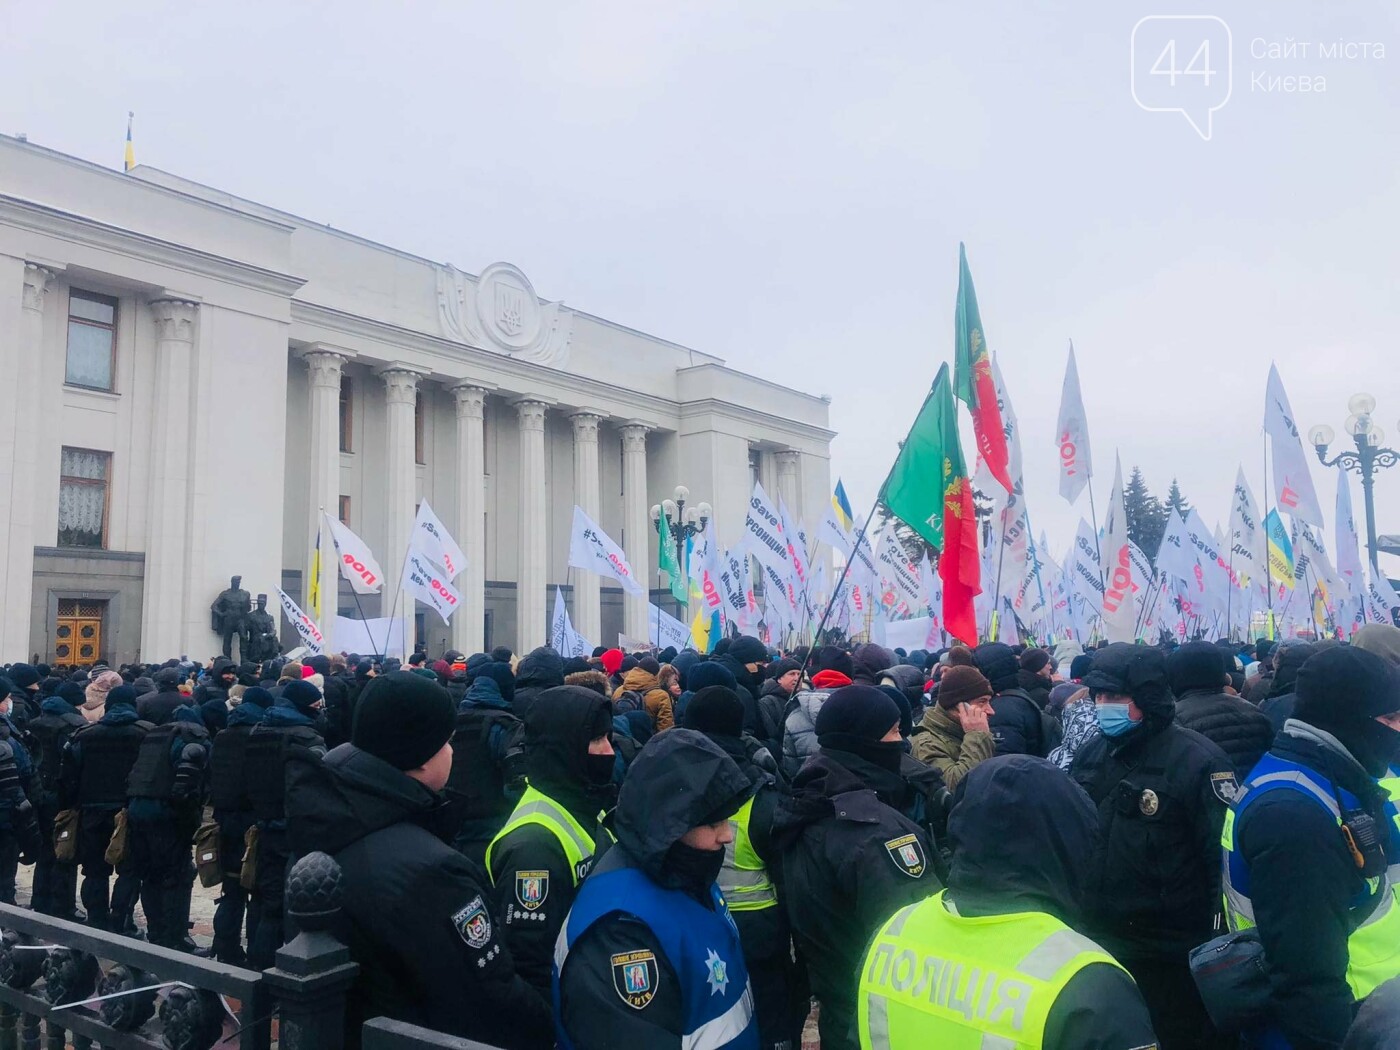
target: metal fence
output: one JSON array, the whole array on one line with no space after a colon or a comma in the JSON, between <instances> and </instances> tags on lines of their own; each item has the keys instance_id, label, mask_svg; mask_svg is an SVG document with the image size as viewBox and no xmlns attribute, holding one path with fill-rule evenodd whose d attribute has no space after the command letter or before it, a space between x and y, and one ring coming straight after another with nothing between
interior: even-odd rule
<instances>
[{"instance_id":1,"label":"metal fence","mask_svg":"<svg viewBox=\"0 0 1400 1050\"><path fill-rule=\"evenodd\" d=\"M276 954L276 967L261 972L238 968L0 903L0 1050L85 1050L89 1048L203 1050L218 1047L265 1050L275 1046L296 1050L328 1050L346 1045L346 1000L358 971L346 947L329 932L340 905L340 872L332 857L313 853L296 864L288 878L286 909L301 931ZM480 1043L382 1018L368 1021L361 1030L363 1050L496 1050Z\"/></svg>"}]
</instances>

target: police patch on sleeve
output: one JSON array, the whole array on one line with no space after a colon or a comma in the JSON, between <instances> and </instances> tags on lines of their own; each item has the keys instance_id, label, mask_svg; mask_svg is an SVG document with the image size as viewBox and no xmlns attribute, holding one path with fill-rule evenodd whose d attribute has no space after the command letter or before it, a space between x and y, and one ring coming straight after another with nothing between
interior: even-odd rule
<instances>
[{"instance_id":1,"label":"police patch on sleeve","mask_svg":"<svg viewBox=\"0 0 1400 1050\"><path fill-rule=\"evenodd\" d=\"M516 870L515 875L515 893L517 901L526 911L533 912L543 905L548 896L549 886L549 872L545 870Z\"/></svg>"},{"instance_id":2,"label":"police patch on sleeve","mask_svg":"<svg viewBox=\"0 0 1400 1050\"><path fill-rule=\"evenodd\" d=\"M884 842L884 846L895 864L901 871L912 878L919 878L924 872L926 863L922 847L916 835L910 834Z\"/></svg>"},{"instance_id":3,"label":"police patch on sleeve","mask_svg":"<svg viewBox=\"0 0 1400 1050\"><path fill-rule=\"evenodd\" d=\"M482 949L490 942L492 933L491 920L482 898L479 894L452 915L452 923L464 941L473 949Z\"/></svg>"},{"instance_id":4,"label":"police patch on sleeve","mask_svg":"<svg viewBox=\"0 0 1400 1050\"><path fill-rule=\"evenodd\" d=\"M1219 772L1210 775L1210 785L1216 796L1226 805L1232 805L1238 796L1239 789L1234 772Z\"/></svg>"},{"instance_id":5,"label":"police patch on sleeve","mask_svg":"<svg viewBox=\"0 0 1400 1050\"><path fill-rule=\"evenodd\" d=\"M648 950L638 950L611 955L610 959L615 990L624 1003L637 1010L644 1009L655 997L658 980L658 970L656 958L653 952Z\"/></svg>"}]
</instances>

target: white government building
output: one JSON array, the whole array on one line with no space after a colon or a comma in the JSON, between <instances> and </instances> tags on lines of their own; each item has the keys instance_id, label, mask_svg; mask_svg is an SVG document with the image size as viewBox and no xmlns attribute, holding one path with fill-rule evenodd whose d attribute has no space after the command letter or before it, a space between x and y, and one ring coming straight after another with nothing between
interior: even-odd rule
<instances>
[{"instance_id":1,"label":"white government building","mask_svg":"<svg viewBox=\"0 0 1400 1050\"><path fill-rule=\"evenodd\" d=\"M374 549L391 583L365 600L365 616L386 615L419 500L427 499L468 555L461 606L446 627L434 611L417 605L417 630L432 652L506 644L520 653L545 642L552 589L564 585L575 629L597 645L647 635L647 601L566 566L572 507L580 504L616 542L657 594L656 543L649 510L683 483L695 502L710 501L721 543L737 542L754 479L815 527L830 496L828 401L747 375L714 357L538 297L519 268L496 262L476 276L144 166L126 174L0 135L0 372L7 390L0 428L0 661L118 662L217 652L208 606L235 574L252 594L265 593L290 645L275 587L303 601L321 506L338 515ZM340 612L355 617L353 595L341 584Z\"/></svg>"}]
</instances>

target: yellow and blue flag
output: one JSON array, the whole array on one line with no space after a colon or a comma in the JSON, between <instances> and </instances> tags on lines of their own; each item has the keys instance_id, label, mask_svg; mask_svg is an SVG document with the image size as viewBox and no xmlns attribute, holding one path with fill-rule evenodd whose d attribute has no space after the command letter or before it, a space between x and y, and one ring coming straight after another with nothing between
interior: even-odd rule
<instances>
[{"instance_id":1,"label":"yellow and blue flag","mask_svg":"<svg viewBox=\"0 0 1400 1050\"><path fill-rule=\"evenodd\" d=\"M134 112L129 111L127 134L126 135L124 159L124 171L128 172L135 167L135 162L134 149L132 137L132 123L134 116Z\"/></svg>"},{"instance_id":2,"label":"yellow and blue flag","mask_svg":"<svg viewBox=\"0 0 1400 1050\"><path fill-rule=\"evenodd\" d=\"M846 532L850 532L854 526L853 513L841 480L838 479L832 499L832 506L838 521Z\"/></svg>"},{"instance_id":3,"label":"yellow and blue flag","mask_svg":"<svg viewBox=\"0 0 1400 1050\"><path fill-rule=\"evenodd\" d=\"M321 619L322 607L321 588L321 537L322 531L319 527L313 557L311 562L307 592L307 604L313 619L319 623Z\"/></svg>"},{"instance_id":4,"label":"yellow and blue flag","mask_svg":"<svg viewBox=\"0 0 1400 1050\"><path fill-rule=\"evenodd\" d=\"M1265 520L1268 549L1268 560L1270 572L1274 583L1288 589L1293 587L1295 570L1292 546L1286 529L1276 508L1270 510Z\"/></svg>"}]
</instances>

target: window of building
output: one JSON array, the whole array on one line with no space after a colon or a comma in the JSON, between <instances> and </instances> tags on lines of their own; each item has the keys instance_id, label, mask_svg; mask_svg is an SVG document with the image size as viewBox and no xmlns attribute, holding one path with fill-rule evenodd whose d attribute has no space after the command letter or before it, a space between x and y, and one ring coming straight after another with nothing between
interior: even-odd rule
<instances>
[{"instance_id":1,"label":"window of building","mask_svg":"<svg viewBox=\"0 0 1400 1050\"><path fill-rule=\"evenodd\" d=\"M416 395L415 408L415 463L421 465L425 463L425 442L424 438L425 432L425 410L423 394L420 390Z\"/></svg>"},{"instance_id":2,"label":"window of building","mask_svg":"<svg viewBox=\"0 0 1400 1050\"><path fill-rule=\"evenodd\" d=\"M760 449L750 448L749 453L750 491L752 491L753 487L761 482L762 453Z\"/></svg>"},{"instance_id":3,"label":"window of building","mask_svg":"<svg viewBox=\"0 0 1400 1050\"><path fill-rule=\"evenodd\" d=\"M353 451L353 381L351 377L342 375L340 381L339 404L339 447L341 452L348 453Z\"/></svg>"},{"instance_id":4,"label":"window of building","mask_svg":"<svg viewBox=\"0 0 1400 1050\"><path fill-rule=\"evenodd\" d=\"M351 525L350 517L351 513L351 497L347 495L340 495L338 498L339 503L338 510L338 518L341 523L347 526Z\"/></svg>"},{"instance_id":5,"label":"window of building","mask_svg":"<svg viewBox=\"0 0 1400 1050\"><path fill-rule=\"evenodd\" d=\"M59 547L80 547L105 549L107 545L108 489L111 453L78 448L63 447L61 456L58 535L57 542Z\"/></svg>"},{"instance_id":6,"label":"window of building","mask_svg":"<svg viewBox=\"0 0 1400 1050\"><path fill-rule=\"evenodd\" d=\"M69 307L65 382L70 385L109 391L113 389L117 299L72 288L69 295Z\"/></svg>"}]
</instances>

